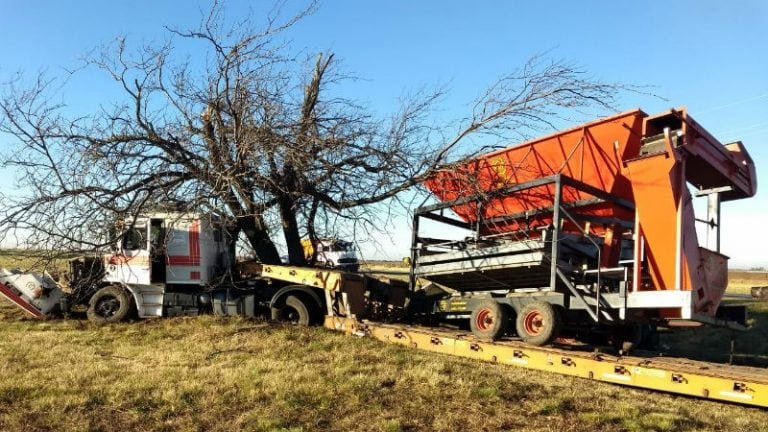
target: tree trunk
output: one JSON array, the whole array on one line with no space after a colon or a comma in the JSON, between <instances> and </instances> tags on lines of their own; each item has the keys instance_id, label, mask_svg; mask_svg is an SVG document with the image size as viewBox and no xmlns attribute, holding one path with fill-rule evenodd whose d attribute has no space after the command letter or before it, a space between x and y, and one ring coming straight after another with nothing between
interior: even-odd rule
<instances>
[{"instance_id":1,"label":"tree trunk","mask_svg":"<svg viewBox=\"0 0 768 432\"><path fill-rule=\"evenodd\" d=\"M239 226L233 225L235 226L229 225L226 230L227 239L229 243L228 251L229 259L230 263L234 266L237 261L237 242L239 238L240 230Z\"/></svg>"},{"instance_id":2,"label":"tree trunk","mask_svg":"<svg viewBox=\"0 0 768 432\"><path fill-rule=\"evenodd\" d=\"M262 217L258 216L247 216L238 218L238 227L246 236L250 244L260 261L267 264L280 264L281 262L278 250L270 238L266 225Z\"/></svg>"},{"instance_id":3,"label":"tree trunk","mask_svg":"<svg viewBox=\"0 0 768 432\"><path fill-rule=\"evenodd\" d=\"M306 261L304 251L301 242L299 231L299 227L296 215L297 208L293 199L288 194L281 194L278 198L278 202L284 235L288 252L289 263L293 265L306 265Z\"/></svg>"}]
</instances>

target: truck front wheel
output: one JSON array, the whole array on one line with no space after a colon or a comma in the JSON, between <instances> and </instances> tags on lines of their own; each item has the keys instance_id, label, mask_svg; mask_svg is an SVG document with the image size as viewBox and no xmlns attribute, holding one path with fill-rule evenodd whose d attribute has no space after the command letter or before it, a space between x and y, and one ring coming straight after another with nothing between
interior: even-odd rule
<instances>
[{"instance_id":1,"label":"truck front wheel","mask_svg":"<svg viewBox=\"0 0 768 432\"><path fill-rule=\"evenodd\" d=\"M272 319L276 321L292 323L300 325L307 326L314 323L316 314L314 313L317 308L315 304L311 301L302 296L296 295L288 295L285 299L284 305L280 307L272 307L271 312Z\"/></svg>"},{"instance_id":2,"label":"truck front wheel","mask_svg":"<svg viewBox=\"0 0 768 432\"><path fill-rule=\"evenodd\" d=\"M108 286L99 290L91 297L87 311L87 317L90 321L102 324L105 323L114 323L124 321L130 313L132 305L130 294L124 289L118 286Z\"/></svg>"}]
</instances>

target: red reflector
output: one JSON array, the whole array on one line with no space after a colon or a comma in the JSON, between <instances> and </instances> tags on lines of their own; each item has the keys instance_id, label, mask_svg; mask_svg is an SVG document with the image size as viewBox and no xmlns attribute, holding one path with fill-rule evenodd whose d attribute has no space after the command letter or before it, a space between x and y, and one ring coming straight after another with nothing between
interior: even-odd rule
<instances>
[{"instance_id":1,"label":"red reflector","mask_svg":"<svg viewBox=\"0 0 768 432\"><path fill-rule=\"evenodd\" d=\"M193 280L200 280L200 272L198 271L193 271L191 272L190 273L190 279Z\"/></svg>"}]
</instances>

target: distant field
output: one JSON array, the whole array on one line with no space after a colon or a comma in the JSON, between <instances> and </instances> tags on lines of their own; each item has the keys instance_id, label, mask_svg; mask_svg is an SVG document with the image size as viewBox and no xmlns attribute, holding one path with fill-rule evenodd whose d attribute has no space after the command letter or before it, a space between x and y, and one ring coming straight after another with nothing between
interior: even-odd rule
<instances>
[{"instance_id":1,"label":"distant field","mask_svg":"<svg viewBox=\"0 0 768 432\"><path fill-rule=\"evenodd\" d=\"M46 271L53 273L65 271L68 267L68 259L78 254L62 253L56 258L52 257L49 253L43 251L27 250L16 250L0 249L0 268L5 268L11 270L18 269L24 271Z\"/></svg>"},{"instance_id":2,"label":"distant field","mask_svg":"<svg viewBox=\"0 0 768 432\"><path fill-rule=\"evenodd\" d=\"M753 286L768 286L768 272L754 272L739 270L733 270L729 272L729 284L728 291L734 293L743 293L748 294Z\"/></svg>"},{"instance_id":3,"label":"distant field","mask_svg":"<svg viewBox=\"0 0 768 432\"><path fill-rule=\"evenodd\" d=\"M219 431L242 430L267 431L477 431L635 431L658 430L751 431L768 430L768 411L627 388L597 382L428 353L347 336L320 328L302 328L270 324L257 320L212 317L156 319L100 327L81 320L36 321L25 317L8 303L0 301L0 430L5 431L113 431L136 430L161 431ZM758 356L768 354L768 302L749 302L753 328L746 334L717 329L692 329L661 336L667 353L725 361L733 335L737 352Z\"/></svg>"},{"instance_id":4,"label":"distant field","mask_svg":"<svg viewBox=\"0 0 768 432\"><path fill-rule=\"evenodd\" d=\"M407 271L409 267L400 261L364 261L360 268L371 270L380 270L403 271L403 272Z\"/></svg>"}]
</instances>

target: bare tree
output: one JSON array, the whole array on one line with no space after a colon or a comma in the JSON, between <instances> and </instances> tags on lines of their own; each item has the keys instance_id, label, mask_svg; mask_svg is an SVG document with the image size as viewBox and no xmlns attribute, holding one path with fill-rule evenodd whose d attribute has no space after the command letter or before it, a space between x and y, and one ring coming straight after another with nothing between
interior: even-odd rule
<instances>
[{"instance_id":1,"label":"bare tree","mask_svg":"<svg viewBox=\"0 0 768 432\"><path fill-rule=\"evenodd\" d=\"M0 216L0 227L6 235L19 232L33 244L53 250L104 246L104 228L109 221L162 207L188 211L213 212L229 220L233 238L243 235L262 262L279 262L275 236L282 233L291 263L304 264L301 237L328 236L323 222L336 217L368 221L380 204L417 184L441 165L471 151L464 144L472 137L487 135L501 142L550 125L556 117L591 107L611 107L623 86L590 79L576 66L534 57L522 69L500 77L476 102L469 118L438 128L432 114L443 93L443 89L418 91L402 99L401 107L388 118L378 118L358 102L333 95L333 90L344 82L333 53L319 53L306 64L296 60L279 36L312 12L314 5L281 22L279 11L258 29L248 21L227 27L218 3L194 30L168 29L169 42L132 51L123 37L88 58L86 64L108 75L118 85L124 98L89 114L74 115L64 105L54 103L58 82L41 76L31 84L16 78L6 84L0 103L0 131L10 138L11 151L3 157L5 167L15 167L23 195L3 198L7 208ZM177 55L177 41L197 42L201 58L207 59L203 68Z\"/></svg>"}]
</instances>

